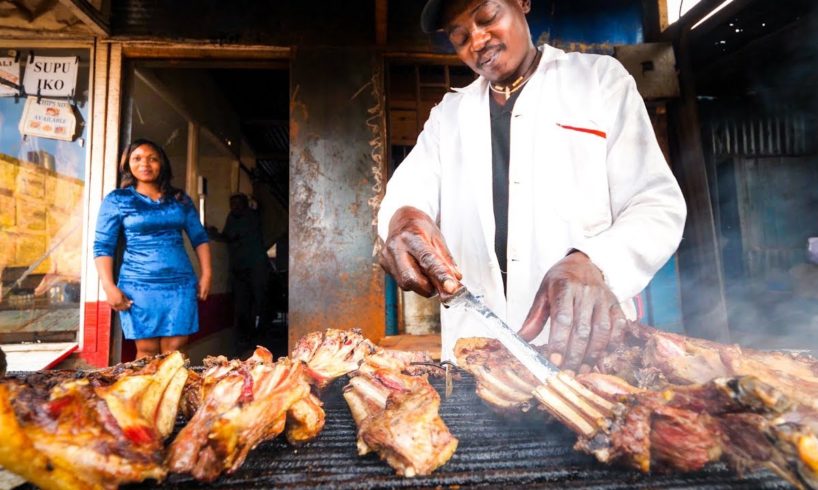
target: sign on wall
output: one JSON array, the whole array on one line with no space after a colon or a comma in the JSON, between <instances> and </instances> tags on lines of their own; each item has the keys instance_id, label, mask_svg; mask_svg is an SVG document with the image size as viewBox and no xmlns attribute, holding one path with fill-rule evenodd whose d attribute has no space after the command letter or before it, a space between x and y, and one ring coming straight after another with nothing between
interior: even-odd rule
<instances>
[{"instance_id":1,"label":"sign on wall","mask_svg":"<svg viewBox=\"0 0 818 490\"><path fill-rule=\"evenodd\" d=\"M12 84L19 86L20 84L20 66L19 59L15 57L0 57L0 78ZM0 97L19 95L19 90L0 82Z\"/></svg>"},{"instance_id":2,"label":"sign on wall","mask_svg":"<svg viewBox=\"0 0 818 490\"><path fill-rule=\"evenodd\" d=\"M69 102L35 97L30 95L26 101L19 127L20 133L24 135L54 139L72 141L76 130L77 121L72 108Z\"/></svg>"},{"instance_id":3,"label":"sign on wall","mask_svg":"<svg viewBox=\"0 0 818 490\"><path fill-rule=\"evenodd\" d=\"M78 57L56 57L32 56L26 65L24 77L24 89L27 95L35 95L45 97L73 97L76 86L79 62Z\"/></svg>"}]
</instances>

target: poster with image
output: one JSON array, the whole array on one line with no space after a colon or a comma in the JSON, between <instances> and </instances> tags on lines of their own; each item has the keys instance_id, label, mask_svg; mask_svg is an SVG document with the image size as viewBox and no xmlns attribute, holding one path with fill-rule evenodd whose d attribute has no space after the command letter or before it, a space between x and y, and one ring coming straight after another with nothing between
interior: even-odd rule
<instances>
[{"instance_id":1,"label":"poster with image","mask_svg":"<svg viewBox=\"0 0 818 490\"><path fill-rule=\"evenodd\" d=\"M20 121L19 128L20 133L24 135L69 141L73 140L76 129L77 119L69 102L42 98L39 101L37 97L29 96L26 101L25 107Z\"/></svg>"},{"instance_id":2,"label":"poster with image","mask_svg":"<svg viewBox=\"0 0 818 490\"><path fill-rule=\"evenodd\" d=\"M20 66L19 59L13 56L6 57L0 57L0 79L17 86L20 86ZM12 96L16 96L20 94L19 90L5 83L0 83L0 97Z\"/></svg>"}]
</instances>

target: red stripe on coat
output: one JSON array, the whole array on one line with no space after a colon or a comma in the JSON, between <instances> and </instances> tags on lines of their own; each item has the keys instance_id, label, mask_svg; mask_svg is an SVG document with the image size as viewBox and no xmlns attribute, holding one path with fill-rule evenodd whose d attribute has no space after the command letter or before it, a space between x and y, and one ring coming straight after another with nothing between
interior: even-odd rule
<instances>
[{"instance_id":1,"label":"red stripe on coat","mask_svg":"<svg viewBox=\"0 0 818 490\"><path fill-rule=\"evenodd\" d=\"M604 139L607 139L607 134L603 131L588 128L584 128L566 125L561 124L557 123L558 126L562 128L575 131L582 132L598 136Z\"/></svg>"}]
</instances>

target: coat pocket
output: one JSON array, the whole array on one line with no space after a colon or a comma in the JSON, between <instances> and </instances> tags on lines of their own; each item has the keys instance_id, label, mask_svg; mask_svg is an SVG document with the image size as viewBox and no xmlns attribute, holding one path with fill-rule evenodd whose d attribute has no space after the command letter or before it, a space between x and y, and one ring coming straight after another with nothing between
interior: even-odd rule
<instances>
[{"instance_id":1,"label":"coat pocket","mask_svg":"<svg viewBox=\"0 0 818 490\"><path fill-rule=\"evenodd\" d=\"M562 147L558 153L563 157L558 174L558 191L561 195L559 210L560 216L569 224L571 229L587 237L593 236L607 229L611 224L610 197L607 173L607 134L589 121L559 121L555 123L556 143Z\"/></svg>"}]
</instances>

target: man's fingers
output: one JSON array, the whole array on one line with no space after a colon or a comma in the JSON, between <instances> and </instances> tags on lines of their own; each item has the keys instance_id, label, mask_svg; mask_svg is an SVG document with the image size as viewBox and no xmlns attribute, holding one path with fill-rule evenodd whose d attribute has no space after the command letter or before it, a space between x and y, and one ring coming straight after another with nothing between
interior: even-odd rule
<instances>
[{"instance_id":1,"label":"man's fingers","mask_svg":"<svg viewBox=\"0 0 818 490\"><path fill-rule=\"evenodd\" d=\"M533 304L521 328L518 333L523 339L530 342L540 334L549 315L549 306L547 294L541 290L535 297Z\"/></svg>"},{"instance_id":2,"label":"man's fingers","mask_svg":"<svg viewBox=\"0 0 818 490\"><path fill-rule=\"evenodd\" d=\"M437 251L429 248L425 248L412 254L416 259L421 269L433 284L436 290L442 293L453 294L457 288L457 281L454 274L449 266L444 261L441 256L436 253Z\"/></svg>"},{"instance_id":3,"label":"man's fingers","mask_svg":"<svg viewBox=\"0 0 818 490\"><path fill-rule=\"evenodd\" d=\"M592 319L594 308L595 296L592 290L586 286L581 294L575 296L573 316L573 323L570 338L565 353L565 360L561 367L573 370L577 370L580 366L584 357L589 344L592 330Z\"/></svg>"},{"instance_id":4,"label":"man's fingers","mask_svg":"<svg viewBox=\"0 0 818 490\"><path fill-rule=\"evenodd\" d=\"M389 240L382 250L380 258L381 264L386 271L391 274L401 289L406 290L413 291L425 297L430 297L435 293L431 283L422 271L420 266L413 256L407 250L404 243L398 240Z\"/></svg>"},{"instance_id":5,"label":"man's fingers","mask_svg":"<svg viewBox=\"0 0 818 490\"><path fill-rule=\"evenodd\" d=\"M550 360L560 366L563 361L571 334L574 313L573 309L574 298L571 290L565 281L556 281L555 286L550 295L551 299L550 315L551 321L548 346L551 353Z\"/></svg>"},{"instance_id":6,"label":"man's fingers","mask_svg":"<svg viewBox=\"0 0 818 490\"><path fill-rule=\"evenodd\" d=\"M403 254L395 258L395 267L397 274L395 277L396 281L401 289L413 291L425 297L430 297L434 294L435 290L432 284L429 280L423 273L421 268L413 256L407 254Z\"/></svg>"},{"instance_id":7,"label":"man's fingers","mask_svg":"<svg viewBox=\"0 0 818 490\"><path fill-rule=\"evenodd\" d=\"M381 263L395 278L401 288L412 290L428 297L437 292L443 296L454 293L458 288L458 281L463 277L454 262L438 227L428 215L416 208L405 206L396 211L389 222L389 235L381 252Z\"/></svg>"},{"instance_id":8,"label":"man's fingers","mask_svg":"<svg viewBox=\"0 0 818 490\"><path fill-rule=\"evenodd\" d=\"M585 354L583 362L591 366L595 365L598 360L607 347L611 337L611 328L610 307L608 302L595 305L591 322L591 336Z\"/></svg>"},{"instance_id":9,"label":"man's fingers","mask_svg":"<svg viewBox=\"0 0 818 490\"><path fill-rule=\"evenodd\" d=\"M627 320L624 313L614 297L614 303L610 308L609 319L610 317L611 330L609 346L618 346L624 343L625 333L626 335Z\"/></svg>"},{"instance_id":10,"label":"man's fingers","mask_svg":"<svg viewBox=\"0 0 818 490\"><path fill-rule=\"evenodd\" d=\"M452 256L448 248L445 243L440 240L435 240L435 245L440 253L443 257L445 261L449 264L451 272L454 276L457 281L462 280L462 273L459 269Z\"/></svg>"}]
</instances>

